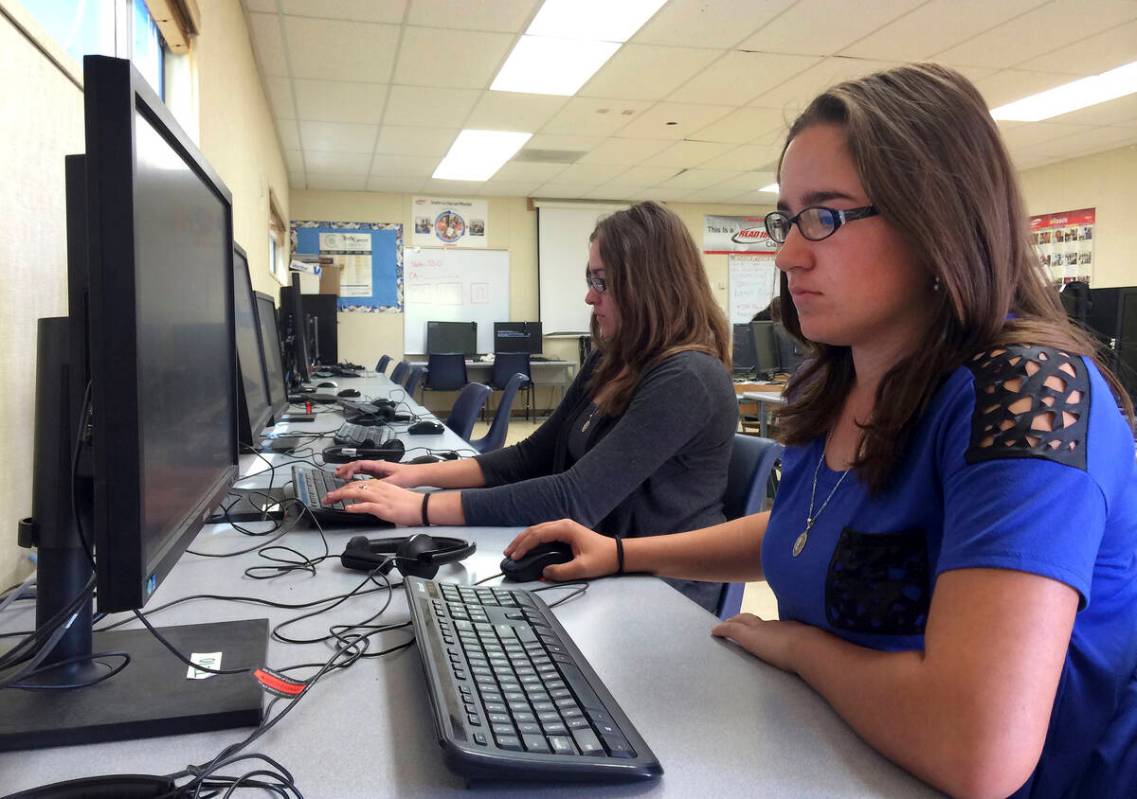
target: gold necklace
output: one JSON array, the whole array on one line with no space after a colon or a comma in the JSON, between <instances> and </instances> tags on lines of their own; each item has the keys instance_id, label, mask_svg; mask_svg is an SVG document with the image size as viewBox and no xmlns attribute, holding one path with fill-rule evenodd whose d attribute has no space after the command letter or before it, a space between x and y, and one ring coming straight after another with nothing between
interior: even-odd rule
<instances>
[{"instance_id":1,"label":"gold necklace","mask_svg":"<svg viewBox=\"0 0 1137 799\"><path fill-rule=\"evenodd\" d=\"M816 520L825 509L845 478L849 473L849 469L844 470L836 483L818 510L814 513L814 504L820 468L826 457L826 450L832 434L832 429L827 436L813 476L810 503L805 528L795 540L792 549L792 554L794 558L798 557L806 546L810 532Z\"/></svg>"}]
</instances>

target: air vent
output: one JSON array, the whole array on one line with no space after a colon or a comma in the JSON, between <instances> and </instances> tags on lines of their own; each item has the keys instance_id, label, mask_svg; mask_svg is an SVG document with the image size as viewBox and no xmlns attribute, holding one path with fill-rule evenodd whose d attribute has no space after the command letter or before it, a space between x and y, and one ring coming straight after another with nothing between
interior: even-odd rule
<instances>
[{"instance_id":1,"label":"air vent","mask_svg":"<svg viewBox=\"0 0 1137 799\"><path fill-rule=\"evenodd\" d=\"M512 162L543 163L572 164L579 160L585 153L584 151L566 150L532 149L523 149L514 155Z\"/></svg>"}]
</instances>

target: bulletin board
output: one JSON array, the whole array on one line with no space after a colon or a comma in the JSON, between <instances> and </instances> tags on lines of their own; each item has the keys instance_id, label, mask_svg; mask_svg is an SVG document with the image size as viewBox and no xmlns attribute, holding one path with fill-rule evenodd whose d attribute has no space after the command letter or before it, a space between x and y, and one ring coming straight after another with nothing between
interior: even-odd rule
<instances>
[{"instance_id":1,"label":"bulletin board","mask_svg":"<svg viewBox=\"0 0 1137 799\"><path fill-rule=\"evenodd\" d=\"M349 312L400 312L404 310L403 293L403 225L399 223L372 223L292 220L291 225L291 250L294 255L329 255L340 270L339 310Z\"/></svg>"},{"instance_id":2,"label":"bulletin board","mask_svg":"<svg viewBox=\"0 0 1137 799\"><path fill-rule=\"evenodd\" d=\"M493 352L493 323L510 321L509 250L441 248L411 248L405 252L405 352L417 354L426 352L426 322L431 321L477 322L477 352L486 353Z\"/></svg>"}]
</instances>

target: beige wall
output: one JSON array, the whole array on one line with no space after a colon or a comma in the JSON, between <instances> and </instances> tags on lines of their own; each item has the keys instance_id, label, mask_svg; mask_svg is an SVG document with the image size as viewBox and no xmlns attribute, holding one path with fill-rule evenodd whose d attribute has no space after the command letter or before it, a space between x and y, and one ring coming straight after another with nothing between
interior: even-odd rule
<instances>
[{"instance_id":1,"label":"beige wall","mask_svg":"<svg viewBox=\"0 0 1137 799\"><path fill-rule=\"evenodd\" d=\"M5 412L0 415L0 449L5 465L0 475L0 590L26 572L25 552L15 546L16 520L31 514L36 318L67 314L65 226L64 155L84 151L83 96L81 88L4 14L0 14L0 84L6 113L0 115L0 169L5 187L0 200L0 264L4 264L4 280L0 281L0 360L6 393ZM234 235L248 250L255 287L276 294L267 263L268 186L272 186L287 215L288 197L287 175L268 104L256 71L245 23L237 0L201 0L203 35L196 40L192 66L197 71L202 151L234 194ZM36 29L15 6L2 5L32 30ZM68 58L48 42L45 46L58 59Z\"/></svg>"},{"instance_id":2,"label":"beige wall","mask_svg":"<svg viewBox=\"0 0 1137 799\"><path fill-rule=\"evenodd\" d=\"M1057 163L1026 171L1020 175L1028 211L1032 215L1096 207L1093 288L1137 285L1137 225L1134 221L1137 201L1137 145Z\"/></svg>"}]
</instances>

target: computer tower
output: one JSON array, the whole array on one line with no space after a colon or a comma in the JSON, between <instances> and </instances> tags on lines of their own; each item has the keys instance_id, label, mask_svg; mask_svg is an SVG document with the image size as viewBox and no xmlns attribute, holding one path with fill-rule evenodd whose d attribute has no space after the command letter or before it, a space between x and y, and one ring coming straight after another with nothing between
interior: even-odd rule
<instances>
[{"instance_id":1,"label":"computer tower","mask_svg":"<svg viewBox=\"0 0 1137 799\"><path fill-rule=\"evenodd\" d=\"M332 294L301 294L302 306L309 332L308 342L320 364L329 365L338 363L338 342L337 329L338 295Z\"/></svg>"}]
</instances>

